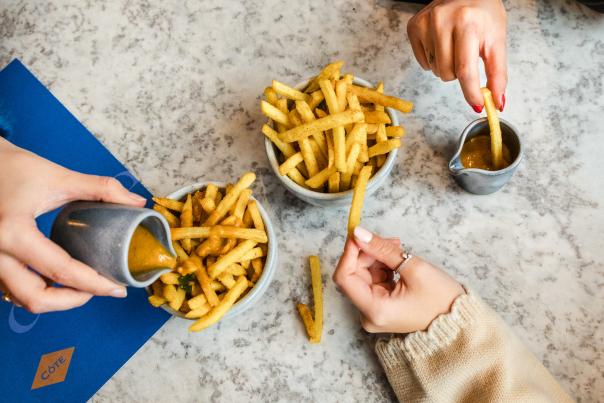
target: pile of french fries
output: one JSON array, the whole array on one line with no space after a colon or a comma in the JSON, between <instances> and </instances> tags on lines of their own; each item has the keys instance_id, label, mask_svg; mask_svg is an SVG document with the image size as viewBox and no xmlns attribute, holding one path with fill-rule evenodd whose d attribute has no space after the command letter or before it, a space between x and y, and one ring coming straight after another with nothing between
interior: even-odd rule
<instances>
[{"instance_id":1,"label":"pile of french fries","mask_svg":"<svg viewBox=\"0 0 604 403\"><path fill-rule=\"evenodd\" d=\"M364 167L371 167L369 178L382 167L389 152L401 146L401 138L405 133L403 127L391 125L391 120L384 108L389 107L408 113L414 108L411 102L385 95L383 83L379 83L375 89L367 88L353 84L354 77L350 74L340 75L343 62L339 61L328 65L301 91L275 80L264 91L265 100L261 101L261 111L270 121L262 127L262 133L271 140L280 153L279 173L287 176L299 185L316 191L334 193L346 191L354 187Z\"/></svg>"},{"instance_id":2,"label":"pile of french fries","mask_svg":"<svg viewBox=\"0 0 604 403\"><path fill-rule=\"evenodd\" d=\"M175 311L181 311L188 319L198 319L188 329L193 332L202 330L218 322L226 313L259 279L264 269L268 243L264 222L249 188L255 179L255 174L247 172L233 185L227 185L225 190L211 184L179 201L165 198L153 198L156 204L153 208L165 217L171 228L171 235L178 263L174 271L162 275L152 286L153 292L148 301L156 307L166 304Z\"/></svg>"}]
</instances>

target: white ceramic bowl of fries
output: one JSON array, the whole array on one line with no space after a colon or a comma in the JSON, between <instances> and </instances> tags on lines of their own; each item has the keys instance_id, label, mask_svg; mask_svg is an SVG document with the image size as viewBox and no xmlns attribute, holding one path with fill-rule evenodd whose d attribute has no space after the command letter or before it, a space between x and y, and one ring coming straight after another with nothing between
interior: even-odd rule
<instances>
[{"instance_id":1,"label":"white ceramic bowl of fries","mask_svg":"<svg viewBox=\"0 0 604 403\"><path fill-rule=\"evenodd\" d=\"M264 225L267 240L266 253L264 257L264 264L260 276L249 289L222 317L220 321L230 318L242 313L247 310L259 301L271 282L277 265L277 241L273 225L266 211L257 199L250 195L249 202L254 201ZM226 183L211 181L204 181L184 187L168 195L166 199L182 201L190 195L205 188L210 184L216 185L219 189L224 190L227 185ZM185 319L193 321L199 319L187 317L183 312L171 308L167 303L163 303L160 307L173 315ZM151 297L154 292L152 286L146 288ZM173 272L167 274L177 274L179 273ZM173 240L174 244L178 242Z\"/></svg>"},{"instance_id":2,"label":"white ceramic bowl of fries","mask_svg":"<svg viewBox=\"0 0 604 403\"><path fill-rule=\"evenodd\" d=\"M333 207L350 206L354 190L354 179L356 175L353 175L353 179L352 186L345 186L346 190L342 190L342 184L337 191L330 189L329 192L324 192L302 185L301 181L307 177L301 177L301 180L295 181L289 173L286 175L280 172L280 166L283 167L284 161L279 161L278 153L283 160L283 154L279 149L264 132L266 128L262 127L265 135L265 148L270 165L273 171L286 188L290 192L300 199L313 205L321 207ZM365 194L368 196L375 192L385 181L392 170L395 163L398 151L398 147L390 150L387 154L382 156L381 167L377 167L367 184L366 190ZM399 121L395 110L388 107L381 108L387 114L391 121L388 126L399 129ZM365 80L354 76L352 83L358 87L375 88L372 84ZM309 85L314 77L301 83L294 87L297 90L301 91ZM397 142L400 147L400 140L397 138L393 138L387 142ZM399 135L393 137L399 137L404 135L404 130L400 127ZM273 120L273 129L276 124ZM331 179L329 182L331 187ZM299 176L298 172L295 173Z\"/></svg>"}]
</instances>

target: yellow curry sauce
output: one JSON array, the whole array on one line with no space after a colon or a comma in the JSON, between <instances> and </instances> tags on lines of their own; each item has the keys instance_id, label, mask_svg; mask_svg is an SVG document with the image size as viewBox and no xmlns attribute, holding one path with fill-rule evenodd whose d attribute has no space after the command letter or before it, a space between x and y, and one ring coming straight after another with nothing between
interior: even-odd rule
<instances>
[{"instance_id":1,"label":"yellow curry sauce","mask_svg":"<svg viewBox=\"0 0 604 403\"><path fill-rule=\"evenodd\" d=\"M135 230L129 246L128 261L129 269L132 274L140 274L160 268L173 268L176 264L176 259L153 235L149 230L142 226L138 226Z\"/></svg>"},{"instance_id":2,"label":"yellow curry sauce","mask_svg":"<svg viewBox=\"0 0 604 403\"><path fill-rule=\"evenodd\" d=\"M464 144L461 154L461 159L462 165L466 168L474 168L492 171L497 170L493 168L491 148L490 136L486 135L481 135L472 138ZM503 163L504 163L502 169L510 165L510 154L509 150L505 144L502 145Z\"/></svg>"}]
</instances>

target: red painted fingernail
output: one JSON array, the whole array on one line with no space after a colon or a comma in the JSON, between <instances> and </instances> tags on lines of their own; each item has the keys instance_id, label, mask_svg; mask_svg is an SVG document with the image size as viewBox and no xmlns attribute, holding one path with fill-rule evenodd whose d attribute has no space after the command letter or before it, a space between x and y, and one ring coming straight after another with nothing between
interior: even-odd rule
<instances>
[{"instance_id":1,"label":"red painted fingernail","mask_svg":"<svg viewBox=\"0 0 604 403\"><path fill-rule=\"evenodd\" d=\"M505 95L506 94L502 94L501 101L501 105L500 112L503 112L505 105L506 100Z\"/></svg>"},{"instance_id":2,"label":"red painted fingernail","mask_svg":"<svg viewBox=\"0 0 604 403\"><path fill-rule=\"evenodd\" d=\"M483 106L477 105L476 105L472 106L472 107L476 113L481 113L483 109Z\"/></svg>"}]
</instances>

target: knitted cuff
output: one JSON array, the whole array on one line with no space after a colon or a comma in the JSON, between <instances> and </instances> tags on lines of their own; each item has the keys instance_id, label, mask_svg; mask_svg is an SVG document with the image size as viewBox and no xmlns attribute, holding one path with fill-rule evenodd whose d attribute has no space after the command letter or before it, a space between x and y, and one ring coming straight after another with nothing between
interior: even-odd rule
<instances>
[{"instance_id":1,"label":"knitted cuff","mask_svg":"<svg viewBox=\"0 0 604 403\"><path fill-rule=\"evenodd\" d=\"M375 350L380 360L387 369L400 365L401 361L410 362L419 359L423 359L452 343L463 329L471 326L481 314L485 313L486 308L478 297L469 292L460 296L455 300L449 313L438 316L430 325L426 331L419 331L409 334L404 337L398 336L393 336L389 339L382 338L376 343Z\"/></svg>"}]
</instances>

